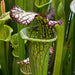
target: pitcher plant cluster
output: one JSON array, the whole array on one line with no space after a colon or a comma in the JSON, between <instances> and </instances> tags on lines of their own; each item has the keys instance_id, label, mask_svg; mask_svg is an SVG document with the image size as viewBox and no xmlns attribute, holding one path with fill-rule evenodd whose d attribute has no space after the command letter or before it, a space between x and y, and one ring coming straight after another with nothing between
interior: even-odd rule
<instances>
[{"instance_id":1,"label":"pitcher plant cluster","mask_svg":"<svg viewBox=\"0 0 75 75\"><path fill-rule=\"evenodd\" d=\"M75 73L74 69L75 61L75 45L74 47L75 42L74 38L75 38L74 32L75 32L75 10L75 0L69 0L71 1L63 0L41 0L18 0L20 1L14 0L9 0L11 1L5 0L0 0L0 39L0 75L39 75L74 75Z\"/></svg>"}]
</instances>

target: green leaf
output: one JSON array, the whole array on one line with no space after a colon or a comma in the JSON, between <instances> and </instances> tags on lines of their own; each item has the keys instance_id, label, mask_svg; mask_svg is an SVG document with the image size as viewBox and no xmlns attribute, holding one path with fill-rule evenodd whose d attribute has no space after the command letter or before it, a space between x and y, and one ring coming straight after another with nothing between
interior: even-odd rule
<instances>
[{"instance_id":1,"label":"green leaf","mask_svg":"<svg viewBox=\"0 0 75 75\"><path fill-rule=\"evenodd\" d=\"M1 70L1 66L0 64L0 68Z\"/></svg>"},{"instance_id":2,"label":"green leaf","mask_svg":"<svg viewBox=\"0 0 75 75\"><path fill-rule=\"evenodd\" d=\"M0 40L7 41L9 41L11 37L11 33L13 32L13 29L10 27L6 25L2 26L0 26Z\"/></svg>"},{"instance_id":3,"label":"green leaf","mask_svg":"<svg viewBox=\"0 0 75 75\"><path fill-rule=\"evenodd\" d=\"M38 0L35 0L35 6L39 8L43 7L51 3L52 1L53 0L48 1L50 0L40 0L42 1Z\"/></svg>"}]
</instances>

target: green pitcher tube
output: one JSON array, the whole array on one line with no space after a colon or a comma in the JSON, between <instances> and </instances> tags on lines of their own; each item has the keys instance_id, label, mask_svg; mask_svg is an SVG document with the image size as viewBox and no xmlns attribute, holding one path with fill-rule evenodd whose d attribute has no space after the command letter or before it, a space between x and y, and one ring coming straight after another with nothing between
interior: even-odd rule
<instances>
[{"instance_id":1,"label":"green pitcher tube","mask_svg":"<svg viewBox=\"0 0 75 75\"><path fill-rule=\"evenodd\" d=\"M27 50L29 51L30 65L31 65L32 75L47 75L48 66L48 62L49 56L50 47L52 44L52 42L56 41L57 37L56 34L54 38L48 39L42 39L38 38L40 39L36 38L33 38L28 36L29 32L29 29L31 29L31 27L26 27L28 28L23 28L25 29L21 30L21 33L20 31L22 39L27 40L28 40L27 44L28 48Z\"/></svg>"},{"instance_id":2,"label":"green pitcher tube","mask_svg":"<svg viewBox=\"0 0 75 75\"><path fill-rule=\"evenodd\" d=\"M41 42L39 42L35 41L37 42L29 41L28 44L29 50L29 54L31 66L32 71L33 75L47 75L48 65L49 54L50 48L51 43Z\"/></svg>"}]
</instances>

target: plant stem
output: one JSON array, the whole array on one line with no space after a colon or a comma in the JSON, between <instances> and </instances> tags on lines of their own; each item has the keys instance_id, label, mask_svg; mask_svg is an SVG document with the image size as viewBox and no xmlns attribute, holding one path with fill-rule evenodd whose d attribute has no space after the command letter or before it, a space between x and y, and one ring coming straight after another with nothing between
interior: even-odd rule
<instances>
[{"instance_id":1,"label":"plant stem","mask_svg":"<svg viewBox=\"0 0 75 75\"><path fill-rule=\"evenodd\" d=\"M17 24L17 28L18 28L18 52L19 52L19 62L20 60L24 60L26 58L26 50L25 50L25 44L24 44L24 40L21 37L19 33L21 29L25 27L24 25ZM33 4L33 3L31 3L33 0L19 0L19 1L15 0L15 5L18 5L20 8L26 11L30 11L31 9L33 10L32 8L34 7L30 6L31 4ZM21 75L23 74L21 73ZM29 1L29 2L28 2ZM28 4L29 3L29 4ZM29 5L30 4L30 5ZM30 6L30 7L29 6Z\"/></svg>"},{"instance_id":2,"label":"plant stem","mask_svg":"<svg viewBox=\"0 0 75 75\"><path fill-rule=\"evenodd\" d=\"M71 64L70 67L70 74L73 75L75 62L75 34L74 36L75 32L75 28L74 30L75 26L75 20L74 22L75 18L75 15L74 15L72 23L72 29L71 30L72 34L71 32L72 35L70 36L73 36L72 40L70 44L71 46L71 51L70 64Z\"/></svg>"},{"instance_id":3,"label":"plant stem","mask_svg":"<svg viewBox=\"0 0 75 75\"><path fill-rule=\"evenodd\" d=\"M8 70L7 65L6 57L5 54L6 56L5 47L5 43L2 41L0 41L0 51L1 49L0 56L0 61L1 59L0 64L1 64L2 70L3 75L8 75L8 71L7 68Z\"/></svg>"},{"instance_id":4,"label":"plant stem","mask_svg":"<svg viewBox=\"0 0 75 75\"><path fill-rule=\"evenodd\" d=\"M19 24L17 25L18 29L18 44L19 54L20 58L19 56L20 60L23 60L25 57L25 49L24 40L22 40L19 34L20 30L26 26L22 25ZM18 0L20 1L15 0L15 4L22 8L23 10L28 11L33 10L33 0L28 1L30 0ZM29 5L32 4L31 6Z\"/></svg>"},{"instance_id":5,"label":"plant stem","mask_svg":"<svg viewBox=\"0 0 75 75\"><path fill-rule=\"evenodd\" d=\"M14 57L13 60L13 68L12 72L13 70L12 75L20 75L19 65L17 63L19 59L20 58Z\"/></svg>"},{"instance_id":6,"label":"plant stem","mask_svg":"<svg viewBox=\"0 0 75 75\"><path fill-rule=\"evenodd\" d=\"M61 72L62 66L61 68L62 62L62 56L63 50L64 38L65 25L65 23L64 23L60 26L56 25L57 34L58 38L57 41L56 54L55 60L54 69L53 75L62 75L60 74ZM57 70L57 68L58 68L58 69Z\"/></svg>"},{"instance_id":7,"label":"plant stem","mask_svg":"<svg viewBox=\"0 0 75 75\"><path fill-rule=\"evenodd\" d=\"M6 61L5 59L6 62L6 66L8 74L9 75L9 70L10 72L9 67L9 62L8 58L9 46L9 42L5 42L5 57Z\"/></svg>"},{"instance_id":8,"label":"plant stem","mask_svg":"<svg viewBox=\"0 0 75 75\"><path fill-rule=\"evenodd\" d=\"M56 26L57 35L58 39L57 40L56 53L55 61L54 66L54 68L53 75L62 75L62 64L63 58L62 60L63 48L64 43L65 29L65 15L61 16L61 17L63 21L63 24L60 26L56 25L55 28ZM55 18L56 20L60 19L58 16L58 12L57 12L59 3L62 2L63 4L63 0L56 0L55 3ZM64 12L63 8L62 11L62 12L60 10L59 12L61 12L61 13Z\"/></svg>"},{"instance_id":9,"label":"plant stem","mask_svg":"<svg viewBox=\"0 0 75 75\"><path fill-rule=\"evenodd\" d=\"M24 25L22 25L18 24L18 45L19 57L19 61L22 60L26 59L25 58L25 50L24 39L23 41L19 33L22 28L24 28Z\"/></svg>"}]
</instances>

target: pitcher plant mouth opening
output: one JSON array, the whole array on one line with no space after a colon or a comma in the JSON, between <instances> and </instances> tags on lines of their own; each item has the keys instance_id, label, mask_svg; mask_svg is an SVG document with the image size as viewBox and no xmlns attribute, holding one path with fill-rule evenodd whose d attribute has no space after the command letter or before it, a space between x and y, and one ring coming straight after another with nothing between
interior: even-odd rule
<instances>
[{"instance_id":1,"label":"pitcher plant mouth opening","mask_svg":"<svg viewBox=\"0 0 75 75\"><path fill-rule=\"evenodd\" d=\"M57 37L57 35L55 31L54 37L50 39L51 38L45 39L39 39L35 37L26 36L29 34L28 31L34 29L32 28L36 28L36 26L33 27L27 27L23 29L20 31L20 36L21 34L22 39L27 40L40 42L51 42L56 41ZM38 36L37 34L36 36Z\"/></svg>"},{"instance_id":2,"label":"pitcher plant mouth opening","mask_svg":"<svg viewBox=\"0 0 75 75\"><path fill-rule=\"evenodd\" d=\"M0 16L0 40L7 42L5 41L10 41L13 30L11 27L6 24L6 21L10 19L10 17L9 12L5 13Z\"/></svg>"}]
</instances>

